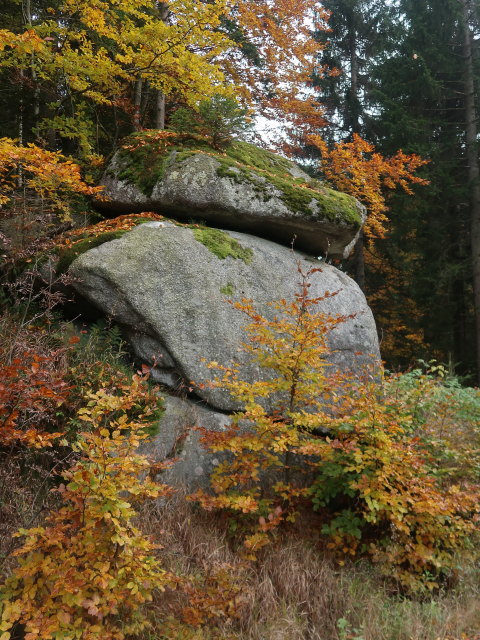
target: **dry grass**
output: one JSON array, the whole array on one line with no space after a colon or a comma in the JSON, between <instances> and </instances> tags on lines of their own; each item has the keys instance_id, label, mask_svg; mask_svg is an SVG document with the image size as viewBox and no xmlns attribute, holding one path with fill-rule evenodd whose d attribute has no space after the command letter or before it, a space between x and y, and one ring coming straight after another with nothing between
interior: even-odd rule
<instances>
[{"instance_id":1,"label":"dry grass","mask_svg":"<svg viewBox=\"0 0 480 640\"><path fill-rule=\"evenodd\" d=\"M20 448L13 447L8 450L4 449L1 453L2 457L0 468L0 584L7 576L17 561L11 554L21 543L21 539L13 536L19 529L39 526L42 522L46 513L51 509L56 507L58 500L57 496L50 491L52 484L52 478L56 467L65 464L53 451L45 451L41 453L25 451Z\"/></svg>"},{"instance_id":2,"label":"dry grass","mask_svg":"<svg viewBox=\"0 0 480 640\"><path fill-rule=\"evenodd\" d=\"M196 627L181 623L183 608L190 604L182 586L169 590L157 597L152 608L154 630L146 637L150 640L176 639L297 640L480 640L480 579L478 568L473 563L465 568L457 586L448 592L437 594L429 599L415 601L393 593L389 584L367 562L340 568L304 540L282 540L264 551L256 563L245 563L228 543L223 528L210 515L198 511L183 499L178 499L165 506L142 510L141 518L144 526L164 547L161 553L166 569L184 576L187 584L195 583L199 590L217 587L217 601L212 608L218 615L207 613L207 620ZM228 594L224 582L216 583L210 578L225 569L234 588ZM222 603L233 598L235 608L222 610Z\"/></svg>"},{"instance_id":3,"label":"dry grass","mask_svg":"<svg viewBox=\"0 0 480 640\"><path fill-rule=\"evenodd\" d=\"M184 578L183 582L156 596L150 610L153 628L142 640L480 640L480 579L478 569L473 563L464 569L462 578L454 589L423 601L415 601L393 594L383 579L366 563L340 568L304 540L284 540L266 550L256 563L246 563L227 541L223 526L208 514L198 511L181 497L164 506L144 506L140 514L142 528L164 546L160 551L165 569ZM9 465L2 465L1 492L0 555L11 553L11 534L21 526L31 526L41 520L41 511L32 509L32 504L39 504L32 490L32 475L25 479L14 458ZM186 624L183 615L192 594L204 590L214 594L214 605L208 599L202 603L207 609L205 621L197 626ZM231 587L230 592L217 577L223 570ZM2 565L3 577L8 574L12 563L11 559ZM195 587L189 595L187 587Z\"/></svg>"}]
</instances>

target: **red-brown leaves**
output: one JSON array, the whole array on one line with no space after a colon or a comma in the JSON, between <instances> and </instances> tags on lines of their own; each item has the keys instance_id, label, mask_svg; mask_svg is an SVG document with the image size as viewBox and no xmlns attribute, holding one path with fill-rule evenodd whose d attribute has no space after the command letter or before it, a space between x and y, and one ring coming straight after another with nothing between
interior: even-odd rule
<instances>
[{"instance_id":1,"label":"red-brown leaves","mask_svg":"<svg viewBox=\"0 0 480 640\"><path fill-rule=\"evenodd\" d=\"M328 14L318 1L306 0L243 0L236 5L234 15L237 19L249 42L253 44L261 61L260 65L248 64L241 58L232 62L227 61L227 67L238 87L239 92L255 104L259 113L282 123L290 135L292 142L304 141L307 132L323 127L326 123L323 109L311 92L311 83L314 73L318 76L329 72L326 68L318 65L319 53L323 47L313 36L314 30L327 30Z\"/></svg>"},{"instance_id":2,"label":"red-brown leaves","mask_svg":"<svg viewBox=\"0 0 480 640\"><path fill-rule=\"evenodd\" d=\"M53 351L48 355L40 355L34 349L30 348L14 358L10 363L3 363L0 381L0 446L8 446L19 443L38 448L51 445L52 441L62 434L49 432L44 429L56 423L55 414L60 406L68 399L70 388L55 364L63 354L63 350ZM6 354L0 352L4 361Z\"/></svg>"}]
</instances>

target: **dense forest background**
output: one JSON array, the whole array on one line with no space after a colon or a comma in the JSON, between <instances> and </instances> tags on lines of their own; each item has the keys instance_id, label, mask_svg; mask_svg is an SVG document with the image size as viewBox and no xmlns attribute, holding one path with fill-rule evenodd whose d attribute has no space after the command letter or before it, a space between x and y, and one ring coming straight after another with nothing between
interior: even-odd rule
<instances>
[{"instance_id":1,"label":"dense forest background","mask_svg":"<svg viewBox=\"0 0 480 640\"><path fill-rule=\"evenodd\" d=\"M387 367L406 367L418 358L442 360L461 375L474 376L476 347L474 273L478 282L478 222L475 169L469 158L477 158L476 119L479 71L477 2L467 0L328 1L298 6L286 2L262 26L247 1L229 9L226 4L158 3L149 9L124 2L106 17L104 2L90 3L88 10L72 2L48 3L29 1L3 2L0 17L2 58L1 62L0 135L69 155L83 167L87 179L132 129L169 127L172 116L181 105L193 107L219 94L234 96L252 116L267 116L256 129L281 122L287 135L282 147L315 170L318 151L308 141L308 134L318 134L332 146L360 135L387 159L400 150L429 160L418 174L430 183L416 187L414 197L401 191L389 196L385 238L366 237L359 242L354 257L344 267L364 288L375 313ZM150 38L149 48L139 44L142 34Z\"/></svg>"},{"instance_id":2,"label":"dense forest background","mask_svg":"<svg viewBox=\"0 0 480 640\"><path fill-rule=\"evenodd\" d=\"M414 198L398 193L389 200L389 231L386 238L367 245L365 255L365 287L375 311L380 330L384 335L387 361L392 364L404 364L410 353L428 354L452 365L460 374L474 371L475 333L472 276L471 226L472 222L471 191L466 141L468 99L466 86L467 62L464 41L466 28L462 3L457 1L413 2L407 0L395 3L373 2L325 2L332 13L330 24L332 32L324 35L330 41L324 60L345 70L340 78L320 83L333 126L327 130L331 139L348 139L355 131L375 144L378 150L387 156L399 148L431 160L421 173L431 184L416 189ZM472 38L472 70L478 92L477 23L476 3L471 3L468 28Z\"/></svg>"}]
</instances>

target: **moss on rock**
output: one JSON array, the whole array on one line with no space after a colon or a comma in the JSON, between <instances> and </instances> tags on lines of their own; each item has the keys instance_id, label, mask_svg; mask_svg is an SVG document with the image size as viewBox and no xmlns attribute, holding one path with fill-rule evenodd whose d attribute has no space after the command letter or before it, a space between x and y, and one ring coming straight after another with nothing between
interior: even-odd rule
<instances>
[{"instance_id":1,"label":"moss on rock","mask_svg":"<svg viewBox=\"0 0 480 640\"><path fill-rule=\"evenodd\" d=\"M118 155L119 165L117 171L117 177L137 186L144 195L150 197L156 183L161 180L166 170L171 163L179 164L193 155L200 153L213 157L218 162L217 175L224 178L228 178L239 184L244 183L250 184L259 197L267 201L276 194L292 212L310 216L318 212L321 217L333 223L352 225L359 229L363 222L354 197L335 191L319 180L304 180L291 174L295 166L293 162L276 154L242 141L234 141L222 152L210 146L204 137L168 132L138 132L127 138Z\"/></svg>"},{"instance_id":2,"label":"moss on rock","mask_svg":"<svg viewBox=\"0 0 480 640\"><path fill-rule=\"evenodd\" d=\"M87 237L76 242L71 246L67 248L62 248L58 250L58 261L56 267L56 273L59 275L66 272L73 261L79 256L89 250L100 245L123 236L128 231L124 230L106 232L95 236Z\"/></svg>"},{"instance_id":3,"label":"moss on rock","mask_svg":"<svg viewBox=\"0 0 480 640\"><path fill-rule=\"evenodd\" d=\"M196 240L204 245L215 255L220 259L224 259L228 257L243 260L246 264L250 264L253 257L253 253L252 249L243 247L238 241L226 233L218 229L206 228L197 228L192 231Z\"/></svg>"},{"instance_id":4,"label":"moss on rock","mask_svg":"<svg viewBox=\"0 0 480 640\"><path fill-rule=\"evenodd\" d=\"M234 295L235 290L235 286L231 283L229 282L224 286L220 288L220 293L224 294L222 295L230 296Z\"/></svg>"},{"instance_id":5,"label":"moss on rock","mask_svg":"<svg viewBox=\"0 0 480 640\"><path fill-rule=\"evenodd\" d=\"M136 226L149 222L164 218L155 214L150 214L147 213L138 215L121 216L107 222L109 224L105 230L106 222L103 221L97 225L93 225L82 230L74 230L73 234L66 238L63 238L63 243L52 249L58 256L56 271L57 275L65 273L75 258L89 250L115 239L119 239L126 233ZM45 253L45 260L50 255L51 249ZM108 228L108 226L113 227L117 226L119 228Z\"/></svg>"},{"instance_id":6,"label":"moss on rock","mask_svg":"<svg viewBox=\"0 0 480 640\"><path fill-rule=\"evenodd\" d=\"M176 152L176 161L180 161L200 150L207 152L214 152L211 146L203 139L193 136L171 132L147 131L131 134L124 142L118 153L119 165L118 178L137 186L145 196L150 197L155 185L163 176L172 158L172 152Z\"/></svg>"}]
</instances>

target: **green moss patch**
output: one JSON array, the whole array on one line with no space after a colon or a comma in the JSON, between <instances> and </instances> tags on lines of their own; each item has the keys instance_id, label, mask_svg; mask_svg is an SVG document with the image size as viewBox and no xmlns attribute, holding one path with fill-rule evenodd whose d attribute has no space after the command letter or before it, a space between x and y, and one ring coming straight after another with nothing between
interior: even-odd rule
<instances>
[{"instance_id":1,"label":"green moss patch","mask_svg":"<svg viewBox=\"0 0 480 640\"><path fill-rule=\"evenodd\" d=\"M230 257L243 260L246 264L250 264L253 257L253 250L242 246L239 242L221 230L210 228L198 228L193 230L195 239L207 247L212 254L216 255L219 259L223 259Z\"/></svg>"},{"instance_id":2,"label":"green moss patch","mask_svg":"<svg viewBox=\"0 0 480 640\"><path fill-rule=\"evenodd\" d=\"M291 211L305 215L313 215L317 204L319 216L334 223L347 224L360 228L361 224L361 216L354 199L349 195L337 192L318 180L314 180L307 183L301 178L294 178L290 173L293 164L290 160L242 141L234 141L222 152L211 147L206 139L199 136L169 132L148 131L136 133L126 139L119 153L120 169L117 177L135 185L149 198L155 185L161 179L170 163L179 163L197 153L209 155L218 161L217 175L230 179L238 183L249 183L261 198L267 201L272 197L272 184L280 198Z\"/></svg>"},{"instance_id":3,"label":"green moss patch","mask_svg":"<svg viewBox=\"0 0 480 640\"><path fill-rule=\"evenodd\" d=\"M176 160L181 160L200 150L207 152L213 152L212 147L203 139L197 136L191 136L172 132L155 130L155 131L136 132L125 139L123 144L118 153L120 168L117 177L138 187L145 196L150 197L155 185L163 176L171 160L171 153L176 150L179 154Z\"/></svg>"},{"instance_id":4,"label":"green moss patch","mask_svg":"<svg viewBox=\"0 0 480 640\"><path fill-rule=\"evenodd\" d=\"M234 295L235 290L235 286L231 283L226 283L228 284L220 288L220 293L224 294L222 295L230 296Z\"/></svg>"},{"instance_id":5,"label":"green moss patch","mask_svg":"<svg viewBox=\"0 0 480 640\"><path fill-rule=\"evenodd\" d=\"M78 241L68 248L62 248L58 250L59 259L56 268L56 273L61 274L66 272L73 261L79 256L87 251L104 243L121 237L128 231L124 230L120 230L118 231L112 231L103 233L96 236L90 236Z\"/></svg>"}]
</instances>

